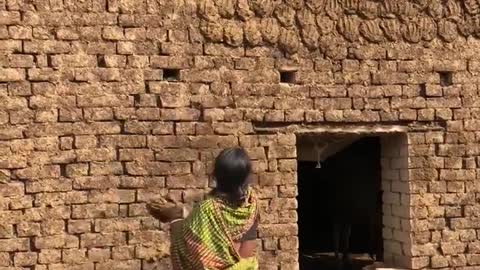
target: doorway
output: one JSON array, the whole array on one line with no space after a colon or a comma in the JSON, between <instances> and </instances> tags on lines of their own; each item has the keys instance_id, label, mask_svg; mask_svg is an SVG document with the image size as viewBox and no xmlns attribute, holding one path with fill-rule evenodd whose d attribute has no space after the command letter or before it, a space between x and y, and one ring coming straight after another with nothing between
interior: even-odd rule
<instances>
[{"instance_id":1,"label":"doorway","mask_svg":"<svg viewBox=\"0 0 480 270\"><path fill-rule=\"evenodd\" d=\"M377 136L323 134L312 136L301 136L297 137L298 161L298 204L300 255L300 269L304 270L317 269L338 269L334 255L334 227L335 221L348 219L351 224L351 232L348 243L351 256L351 264L345 265L343 269L361 269L365 266L374 262L368 254L373 252L377 261L383 260L382 218L382 208L381 139ZM341 249L345 241L338 241Z\"/></svg>"}]
</instances>

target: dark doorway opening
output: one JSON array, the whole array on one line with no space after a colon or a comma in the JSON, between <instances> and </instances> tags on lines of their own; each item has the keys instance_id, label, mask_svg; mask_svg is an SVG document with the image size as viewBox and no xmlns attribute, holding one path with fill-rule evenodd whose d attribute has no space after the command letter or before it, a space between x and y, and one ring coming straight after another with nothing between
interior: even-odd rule
<instances>
[{"instance_id":1,"label":"dark doorway opening","mask_svg":"<svg viewBox=\"0 0 480 270\"><path fill-rule=\"evenodd\" d=\"M381 146L379 137L363 137L349 144L320 163L310 160L298 160L298 186L299 190L298 201L300 256L300 269L304 270L317 269L327 270L332 268L338 270L334 256L334 220L338 220L339 215L343 216L347 215L353 221L351 229L350 243L351 265L345 264L342 269L359 269L374 262L367 255L372 249L369 243L373 243L377 261L382 260L383 251L382 228L381 175ZM373 216L375 223L374 227L366 220ZM300 138L299 143L303 142Z\"/></svg>"}]
</instances>

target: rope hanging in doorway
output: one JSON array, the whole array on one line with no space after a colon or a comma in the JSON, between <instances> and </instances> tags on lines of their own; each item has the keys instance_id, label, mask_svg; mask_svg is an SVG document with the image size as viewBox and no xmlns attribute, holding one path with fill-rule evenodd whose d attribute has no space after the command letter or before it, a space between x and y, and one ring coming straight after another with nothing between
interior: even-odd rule
<instances>
[{"instance_id":1,"label":"rope hanging in doorway","mask_svg":"<svg viewBox=\"0 0 480 270\"><path fill-rule=\"evenodd\" d=\"M317 152L317 164L315 168L317 169L321 169L322 168L321 163L321 151L318 145L319 144L315 144L315 148Z\"/></svg>"}]
</instances>

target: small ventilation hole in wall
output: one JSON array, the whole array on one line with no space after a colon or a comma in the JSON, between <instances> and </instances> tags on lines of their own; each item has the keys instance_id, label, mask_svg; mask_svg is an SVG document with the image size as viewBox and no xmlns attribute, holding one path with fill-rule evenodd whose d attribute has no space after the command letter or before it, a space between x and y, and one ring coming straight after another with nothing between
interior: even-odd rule
<instances>
[{"instance_id":1,"label":"small ventilation hole in wall","mask_svg":"<svg viewBox=\"0 0 480 270\"><path fill-rule=\"evenodd\" d=\"M66 169L67 165L65 164L60 164L60 173L62 177L67 177L69 176L67 172L67 167Z\"/></svg>"},{"instance_id":2,"label":"small ventilation hole in wall","mask_svg":"<svg viewBox=\"0 0 480 270\"><path fill-rule=\"evenodd\" d=\"M426 88L426 83L422 83L421 85L420 83L420 96L426 97L424 96L428 95L426 94L427 90L426 92L427 86Z\"/></svg>"},{"instance_id":3,"label":"small ventilation hole in wall","mask_svg":"<svg viewBox=\"0 0 480 270\"><path fill-rule=\"evenodd\" d=\"M134 104L135 106L139 106L140 103L141 105L141 98L139 94L135 94L137 95L133 95L134 99Z\"/></svg>"},{"instance_id":4,"label":"small ventilation hole in wall","mask_svg":"<svg viewBox=\"0 0 480 270\"><path fill-rule=\"evenodd\" d=\"M53 67L53 56L50 54L48 54L46 60L47 58L47 66L49 67Z\"/></svg>"},{"instance_id":5,"label":"small ventilation hole in wall","mask_svg":"<svg viewBox=\"0 0 480 270\"><path fill-rule=\"evenodd\" d=\"M280 71L280 82L283 83L287 83L292 84L296 83L296 71Z\"/></svg>"},{"instance_id":6,"label":"small ventilation hole in wall","mask_svg":"<svg viewBox=\"0 0 480 270\"><path fill-rule=\"evenodd\" d=\"M107 67L106 60L105 61L105 56L103 55L99 55L97 58L97 63L98 67L103 67L103 68Z\"/></svg>"},{"instance_id":7,"label":"small ventilation hole in wall","mask_svg":"<svg viewBox=\"0 0 480 270\"><path fill-rule=\"evenodd\" d=\"M443 87L447 86L451 86L453 83L453 73L451 72L439 72L440 81L440 85Z\"/></svg>"},{"instance_id":8,"label":"small ventilation hole in wall","mask_svg":"<svg viewBox=\"0 0 480 270\"><path fill-rule=\"evenodd\" d=\"M176 69L164 69L163 72L163 76L164 80L169 81L179 81L180 74L180 70Z\"/></svg>"}]
</instances>

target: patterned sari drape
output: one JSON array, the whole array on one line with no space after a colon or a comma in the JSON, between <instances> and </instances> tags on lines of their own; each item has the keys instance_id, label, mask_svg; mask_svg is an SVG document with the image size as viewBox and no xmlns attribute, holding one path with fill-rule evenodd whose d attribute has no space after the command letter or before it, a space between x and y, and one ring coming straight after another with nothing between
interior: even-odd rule
<instances>
[{"instance_id":1,"label":"patterned sari drape","mask_svg":"<svg viewBox=\"0 0 480 270\"><path fill-rule=\"evenodd\" d=\"M234 206L215 196L210 196L205 200L195 206L190 214L186 219L173 223L171 229L171 248L173 268L176 270L255 270L259 267L256 258L242 259L234 247L234 242L239 241L244 233L252 226L257 215L257 207L255 199L250 189L247 195L245 203L240 206Z\"/></svg>"}]
</instances>

